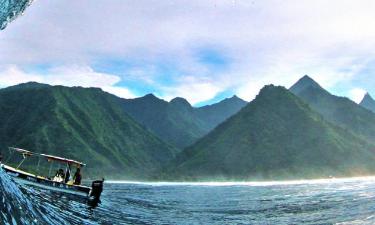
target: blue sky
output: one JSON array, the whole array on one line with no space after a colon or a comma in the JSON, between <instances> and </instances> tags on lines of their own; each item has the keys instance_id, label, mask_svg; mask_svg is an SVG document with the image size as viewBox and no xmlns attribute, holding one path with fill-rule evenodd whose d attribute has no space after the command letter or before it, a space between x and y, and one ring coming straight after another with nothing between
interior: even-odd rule
<instances>
[{"instance_id":1,"label":"blue sky","mask_svg":"<svg viewBox=\"0 0 375 225\"><path fill-rule=\"evenodd\" d=\"M271 83L288 87L305 74L309 75L334 94L349 97L358 102L367 90L375 96L375 81L373 77L375 66L375 2L370 0L354 1L341 0L323 1L268 0L264 1L248 0L168 0L164 1L148 0L131 1L125 0L74 0L56 1L40 0L34 2L26 11L24 15L16 20L0 33L0 88L23 82L32 81L70 86L99 87L106 91L125 98L131 98L141 96L151 92L161 98L169 100L177 96L183 97L195 105L210 104L235 94L246 100L252 100L263 86Z\"/></svg>"}]
</instances>

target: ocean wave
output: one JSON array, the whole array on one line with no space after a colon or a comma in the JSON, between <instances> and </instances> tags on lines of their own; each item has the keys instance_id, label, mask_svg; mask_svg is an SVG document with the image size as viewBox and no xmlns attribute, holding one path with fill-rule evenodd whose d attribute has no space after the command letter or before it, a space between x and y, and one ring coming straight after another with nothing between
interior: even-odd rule
<instances>
[{"instance_id":1,"label":"ocean wave","mask_svg":"<svg viewBox=\"0 0 375 225\"><path fill-rule=\"evenodd\" d=\"M30 6L33 1L34 0L0 0L0 30L1 30L5 29L8 24L15 19L24 12L27 7Z\"/></svg>"},{"instance_id":2,"label":"ocean wave","mask_svg":"<svg viewBox=\"0 0 375 225\"><path fill-rule=\"evenodd\" d=\"M25 189L21 189L0 167L0 220L5 224L18 224L22 225L47 224L64 224L64 220L51 216L57 214L54 210L49 208L48 210L36 201L33 198L31 192Z\"/></svg>"}]
</instances>

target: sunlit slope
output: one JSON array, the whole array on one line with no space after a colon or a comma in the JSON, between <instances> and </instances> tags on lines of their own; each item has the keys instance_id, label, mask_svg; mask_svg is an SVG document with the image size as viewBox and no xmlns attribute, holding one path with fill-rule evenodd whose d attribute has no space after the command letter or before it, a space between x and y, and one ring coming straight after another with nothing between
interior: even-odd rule
<instances>
[{"instance_id":1,"label":"sunlit slope","mask_svg":"<svg viewBox=\"0 0 375 225\"><path fill-rule=\"evenodd\" d=\"M321 87L321 86L308 76L305 76L289 89L295 94L308 104L311 108L319 113L327 120L341 127L367 139L367 140L375 143L375 113L372 112L359 105L347 98L333 95Z\"/></svg>"},{"instance_id":2,"label":"sunlit slope","mask_svg":"<svg viewBox=\"0 0 375 225\"><path fill-rule=\"evenodd\" d=\"M81 88L77 87L71 88L59 86L51 86L32 83L28 83L0 90L0 145L3 150L8 146L15 146L41 152L72 158L86 162L95 173L126 178L146 176L174 156L174 149L140 126L124 112L120 105L121 99L95 88Z\"/></svg>"},{"instance_id":3,"label":"sunlit slope","mask_svg":"<svg viewBox=\"0 0 375 225\"><path fill-rule=\"evenodd\" d=\"M374 158L375 160L374 146L348 132L325 121L322 116L315 112L305 103L285 88L270 85L263 88L254 101L250 103L237 114L219 126L195 144L179 154L174 164L174 168L169 170L168 177L177 177L181 179L199 179L203 180L222 179L263 179L307 178L343 175L367 174L375 169Z\"/></svg>"}]
</instances>

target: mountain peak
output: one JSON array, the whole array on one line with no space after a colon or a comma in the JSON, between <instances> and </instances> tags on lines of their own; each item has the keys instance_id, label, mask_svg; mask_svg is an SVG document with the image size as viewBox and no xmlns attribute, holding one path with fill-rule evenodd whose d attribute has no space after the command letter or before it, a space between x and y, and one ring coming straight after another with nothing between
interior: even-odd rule
<instances>
[{"instance_id":1,"label":"mountain peak","mask_svg":"<svg viewBox=\"0 0 375 225\"><path fill-rule=\"evenodd\" d=\"M323 89L316 81L309 76L307 75L305 75L297 81L291 88L290 86L290 91L291 91L296 94L297 93L299 93L304 90L308 88L313 87L311 88Z\"/></svg>"},{"instance_id":2,"label":"mountain peak","mask_svg":"<svg viewBox=\"0 0 375 225\"><path fill-rule=\"evenodd\" d=\"M256 97L254 101L258 101L267 99L272 101L278 99L282 96L284 96L288 94L289 92L285 87L281 86L276 86L272 84L268 85L267 85L262 88L259 93Z\"/></svg>"},{"instance_id":3,"label":"mountain peak","mask_svg":"<svg viewBox=\"0 0 375 225\"><path fill-rule=\"evenodd\" d=\"M167 104L167 102L166 101L155 96L154 94L150 93L145 95L144 96L132 99L128 99L127 101L134 102L138 102L140 104L146 104L151 107L152 104L152 107L155 107L163 105L166 106Z\"/></svg>"},{"instance_id":4,"label":"mountain peak","mask_svg":"<svg viewBox=\"0 0 375 225\"><path fill-rule=\"evenodd\" d=\"M242 99L236 95L231 96L233 97L228 98L228 100L235 101L245 102L246 101Z\"/></svg>"},{"instance_id":5,"label":"mountain peak","mask_svg":"<svg viewBox=\"0 0 375 225\"><path fill-rule=\"evenodd\" d=\"M367 92L364 97L360 103L360 105L374 112L375 112L375 101L368 92Z\"/></svg>"},{"instance_id":6,"label":"mountain peak","mask_svg":"<svg viewBox=\"0 0 375 225\"><path fill-rule=\"evenodd\" d=\"M308 75L304 75L303 77L299 79L299 81L295 84L303 84L312 86L316 86L320 87L320 85L312 78Z\"/></svg>"},{"instance_id":7,"label":"mountain peak","mask_svg":"<svg viewBox=\"0 0 375 225\"><path fill-rule=\"evenodd\" d=\"M284 87L280 86L276 86L272 84L268 84L270 85L265 85L260 91L258 95L262 95L269 92L273 92L277 90L280 90L285 89Z\"/></svg>"},{"instance_id":8,"label":"mountain peak","mask_svg":"<svg viewBox=\"0 0 375 225\"><path fill-rule=\"evenodd\" d=\"M27 83L22 83L12 86L6 88L7 90L20 89L35 89L40 88L49 87L50 85L42 83L34 82L25 82Z\"/></svg>"},{"instance_id":9,"label":"mountain peak","mask_svg":"<svg viewBox=\"0 0 375 225\"><path fill-rule=\"evenodd\" d=\"M157 98L154 94L150 93L145 95L144 94L143 98L155 98L153 99Z\"/></svg>"},{"instance_id":10,"label":"mountain peak","mask_svg":"<svg viewBox=\"0 0 375 225\"><path fill-rule=\"evenodd\" d=\"M176 97L174 98L169 102L172 104L180 105L185 106L191 107L191 104L184 98L180 97Z\"/></svg>"},{"instance_id":11,"label":"mountain peak","mask_svg":"<svg viewBox=\"0 0 375 225\"><path fill-rule=\"evenodd\" d=\"M156 102L165 102L164 100L159 98L152 93L148 93L150 94L147 94L141 97L139 97L139 99L147 101Z\"/></svg>"},{"instance_id":12,"label":"mountain peak","mask_svg":"<svg viewBox=\"0 0 375 225\"><path fill-rule=\"evenodd\" d=\"M229 97L224 99L217 103L211 105L216 105L222 103L230 103L228 104L235 103L242 103L246 104L247 102L244 100L240 98L236 95L231 96L233 97Z\"/></svg>"},{"instance_id":13,"label":"mountain peak","mask_svg":"<svg viewBox=\"0 0 375 225\"><path fill-rule=\"evenodd\" d=\"M314 81L309 75L305 74L300 80L308 80L314 82Z\"/></svg>"},{"instance_id":14,"label":"mountain peak","mask_svg":"<svg viewBox=\"0 0 375 225\"><path fill-rule=\"evenodd\" d=\"M364 94L364 99L368 98L373 99L369 93L367 91L365 95Z\"/></svg>"},{"instance_id":15,"label":"mountain peak","mask_svg":"<svg viewBox=\"0 0 375 225\"><path fill-rule=\"evenodd\" d=\"M366 104L367 102L371 102L375 101L369 93L367 92L364 96L360 104L363 104L361 103Z\"/></svg>"}]
</instances>

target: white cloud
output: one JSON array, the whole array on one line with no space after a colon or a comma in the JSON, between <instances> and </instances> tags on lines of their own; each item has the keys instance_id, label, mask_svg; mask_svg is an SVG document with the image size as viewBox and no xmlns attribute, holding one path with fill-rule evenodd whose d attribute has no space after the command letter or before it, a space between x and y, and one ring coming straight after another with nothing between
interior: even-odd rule
<instances>
[{"instance_id":1,"label":"white cloud","mask_svg":"<svg viewBox=\"0 0 375 225\"><path fill-rule=\"evenodd\" d=\"M58 85L75 86L79 85L85 87L103 87L115 85L117 83L122 79L115 75L96 72L91 68L87 66L80 66L74 65L72 66L62 66L53 68L48 70L48 75L44 76L45 80L52 84Z\"/></svg>"},{"instance_id":2,"label":"white cloud","mask_svg":"<svg viewBox=\"0 0 375 225\"><path fill-rule=\"evenodd\" d=\"M115 75L95 72L93 69L87 66L79 66L75 65L71 66L65 66L55 67L48 69L46 74L42 74L27 72L21 69L14 65L6 66L3 70L0 70L0 86L5 87L32 81L54 85L74 86L91 87L98 87L108 92L124 98L132 98L136 96L132 92L127 89L123 87L118 87L114 86L122 79Z\"/></svg>"},{"instance_id":3,"label":"white cloud","mask_svg":"<svg viewBox=\"0 0 375 225\"><path fill-rule=\"evenodd\" d=\"M30 82L28 81L42 82L43 80L42 76L36 74L30 73L26 73L18 68L18 67L14 65L11 65L0 71L0 87L5 87L15 85L21 83Z\"/></svg>"},{"instance_id":4,"label":"white cloud","mask_svg":"<svg viewBox=\"0 0 375 225\"><path fill-rule=\"evenodd\" d=\"M272 83L289 86L304 74L309 74L333 93L340 82L353 79L374 58L375 46L375 2L371 0L356 1L350 0L317 1L271 0L267 1L227 0L211 0L207 1L195 0L166 1L146 0L133 1L127 0L108 0L104 1L86 0L77 1L68 0L64 1L39 1L32 5L24 15L0 34L0 63L5 64L15 64L19 66L39 64L53 64L58 63L91 65L103 59L113 59L127 61L143 61L142 65L130 69L119 76L131 75L131 79L160 87L161 94L170 97L175 94L186 96L196 102L207 98L227 89L233 89L248 100L252 99L263 85ZM197 60L194 50L207 47L219 49L232 63L228 70L218 73ZM142 70L153 70L154 66L163 63L175 68L176 73L163 75L173 77L170 86L158 82L164 78L157 74L144 74ZM187 75L194 76L195 80L184 84L177 81ZM195 92L206 90L201 96ZM208 78L201 82L201 76Z\"/></svg>"},{"instance_id":5,"label":"white cloud","mask_svg":"<svg viewBox=\"0 0 375 225\"><path fill-rule=\"evenodd\" d=\"M161 97L167 100L171 100L173 98L177 96L185 98L193 105L201 102L209 100L215 97L221 90L221 88L212 84L215 83L205 79L201 79L191 76L185 76L180 79L178 84L177 84L172 87L163 87L161 88L164 94Z\"/></svg>"},{"instance_id":6,"label":"white cloud","mask_svg":"<svg viewBox=\"0 0 375 225\"><path fill-rule=\"evenodd\" d=\"M107 92L115 95L122 98L126 98L126 99L138 97L138 96L131 92L129 89L121 87L107 86L103 86L102 89Z\"/></svg>"},{"instance_id":7,"label":"white cloud","mask_svg":"<svg viewBox=\"0 0 375 225\"><path fill-rule=\"evenodd\" d=\"M283 61L276 61L268 64L268 67L261 67L254 70L252 74L244 75L248 72L238 70L236 71L237 75L242 73L242 83L236 91L238 96L247 100L252 100L264 85L271 84L284 86L288 88L304 75L307 74L320 84L324 88L330 90L333 94L337 94L335 88L341 81L351 81L363 69L367 66L369 60L361 57L359 61L357 57L346 57L338 56L333 60L327 60L323 57L325 61L319 59L319 55L313 56L310 54L306 54L306 57L289 57L288 54L282 54ZM245 66L243 70L247 69Z\"/></svg>"},{"instance_id":8,"label":"white cloud","mask_svg":"<svg viewBox=\"0 0 375 225\"><path fill-rule=\"evenodd\" d=\"M359 103L360 103L364 96L367 92L367 91L360 88L353 88L355 89L351 89L349 93L349 96L354 102Z\"/></svg>"}]
</instances>

